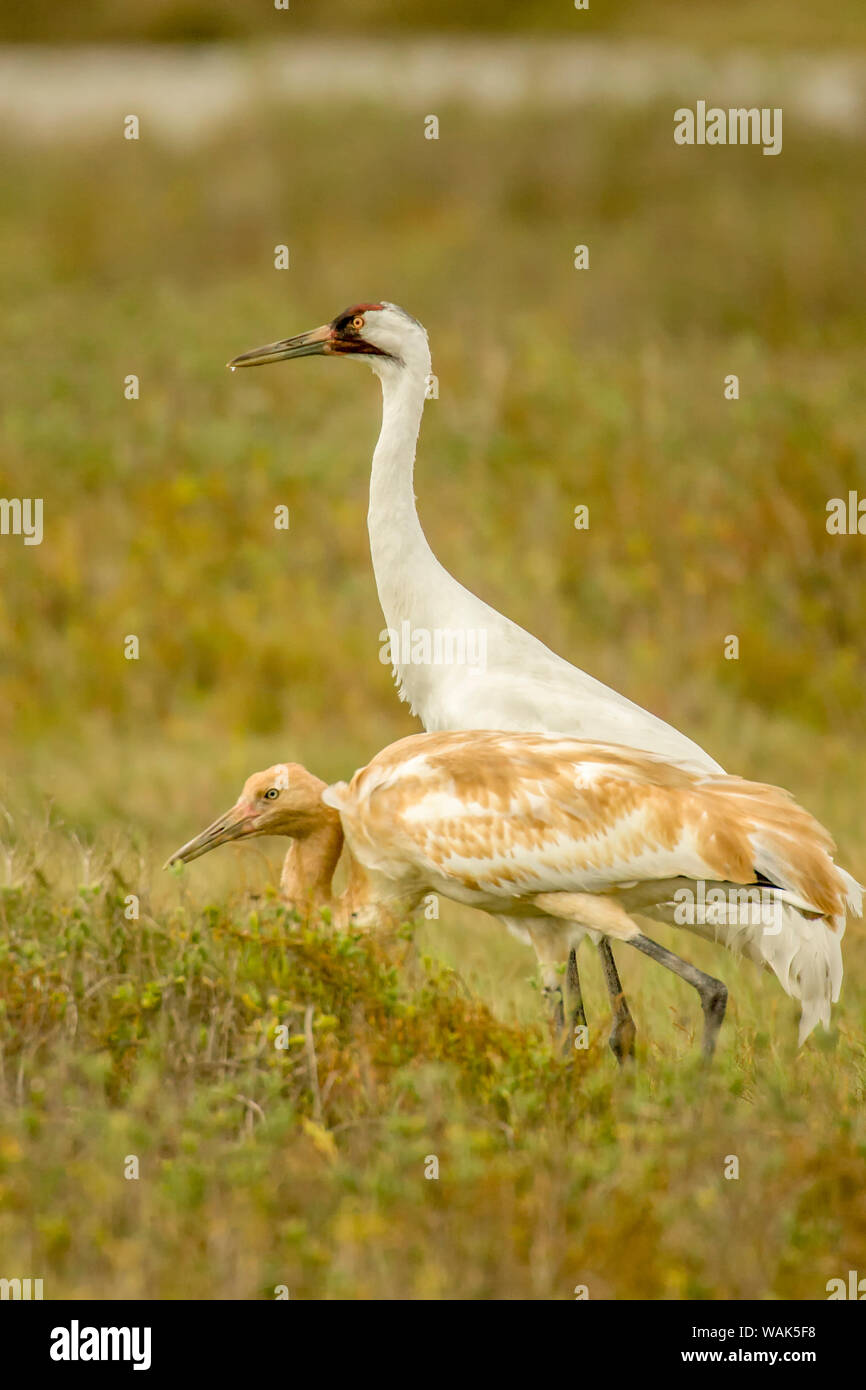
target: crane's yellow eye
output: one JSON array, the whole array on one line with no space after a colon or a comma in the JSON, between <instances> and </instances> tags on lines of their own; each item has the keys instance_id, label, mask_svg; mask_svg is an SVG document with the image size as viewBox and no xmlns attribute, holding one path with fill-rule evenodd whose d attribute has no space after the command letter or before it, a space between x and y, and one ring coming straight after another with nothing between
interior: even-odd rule
<instances>
[{"instance_id":1,"label":"crane's yellow eye","mask_svg":"<svg viewBox=\"0 0 866 1390\"><path fill-rule=\"evenodd\" d=\"M279 798L279 789L275 787L271 787L265 791L264 795L265 799L273 800Z\"/></svg>"},{"instance_id":2,"label":"crane's yellow eye","mask_svg":"<svg viewBox=\"0 0 866 1390\"><path fill-rule=\"evenodd\" d=\"M360 330L364 325L364 317L357 315L352 318L352 327L356 330Z\"/></svg>"}]
</instances>

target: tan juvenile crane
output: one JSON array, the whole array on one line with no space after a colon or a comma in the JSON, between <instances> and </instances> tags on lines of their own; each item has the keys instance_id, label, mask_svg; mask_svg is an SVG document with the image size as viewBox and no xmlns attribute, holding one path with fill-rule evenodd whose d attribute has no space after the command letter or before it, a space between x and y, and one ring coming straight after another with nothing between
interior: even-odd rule
<instances>
[{"instance_id":1,"label":"tan juvenile crane","mask_svg":"<svg viewBox=\"0 0 866 1390\"><path fill-rule=\"evenodd\" d=\"M838 998L846 908L860 914L863 890L833 860L834 845L827 831L783 790L729 776L691 771L651 753L552 735L469 731L414 735L388 746L347 782L329 786L298 764L280 764L249 777L234 807L170 857L185 863L228 841L259 835L284 835L293 840L283 868L282 895L303 912L331 903L332 879L345 841L349 857L348 887L333 904L337 925L370 928L407 919L429 892L526 924L543 967L560 963L574 933L588 929L595 940L620 940L643 952L697 988L704 1015L703 1054L711 1057L726 1005L726 986L642 934L634 914L676 923L714 940L721 913L727 945L740 934L742 950L759 964L767 960L758 934L785 920L787 967L773 966L785 990L801 1001L801 1042L819 1020L829 1025L830 997ZM767 913L755 927L755 898Z\"/></svg>"}]
</instances>

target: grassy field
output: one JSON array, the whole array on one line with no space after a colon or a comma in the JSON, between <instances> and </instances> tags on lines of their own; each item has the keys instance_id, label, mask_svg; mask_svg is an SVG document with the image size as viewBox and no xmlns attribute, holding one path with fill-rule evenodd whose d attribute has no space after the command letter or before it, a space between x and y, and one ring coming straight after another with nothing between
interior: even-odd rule
<instances>
[{"instance_id":1,"label":"grassy field","mask_svg":"<svg viewBox=\"0 0 866 1390\"><path fill-rule=\"evenodd\" d=\"M583 1284L594 1298L824 1297L826 1280L863 1267L866 1240L863 931L852 923L835 1027L796 1053L795 1009L771 979L699 942L678 948L729 983L731 1004L713 1074L697 1069L698 1010L691 991L624 948L618 956L639 1029L639 1065L620 1075L606 1049L607 1011L596 963L586 955L590 1050L562 1064L544 1023L532 955L488 921L442 904L442 919L381 940L336 939L325 924L291 920L274 900L280 848L223 850L176 877L160 870L166 854L229 805L247 772L288 757L340 778L414 725L378 659L380 620L364 528L368 462L378 426L378 387L357 363L307 362L230 377L222 364L241 349L316 325L356 299L400 301L429 328L441 396L428 407L419 451L418 502L434 549L465 582L566 655L692 734L732 770L786 785L834 830L846 866L866 878L863 817L865 537L826 534L826 500L866 486L861 227L866 219L861 146L786 123L784 154L674 147L670 111L488 117L444 110L438 143L423 141L421 123L368 108L272 111L189 153L114 138L97 147L5 148L0 200L0 275L6 344L0 363L3 496L44 498L44 543L0 536L0 1063L0 1275L43 1277L46 1297L270 1297L281 1284L295 1297L568 1298ZM290 244L292 270L273 270L273 247ZM590 244L591 269L571 268L577 242ZM274 506L291 508L289 532L273 530ZM729 372L740 375L740 401L722 398ZM140 400L123 399L127 374L140 376ZM573 529L578 503L590 506L590 530ZM139 636L140 659L124 660L126 635ZM724 660L726 636L739 637L739 661ZM426 1156L439 1157L439 1181L424 1178ZM278 1025L290 1027L288 1051L273 1047ZM138 1156L140 1179L124 1178L126 1156ZM727 1155L739 1157L739 1180L724 1178Z\"/></svg>"},{"instance_id":2,"label":"grassy field","mask_svg":"<svg viewBox=\"0 0 866 1390\"><path fill-rule=\"evenodd\" d=\"M48 0L31 0L27 6L8 7L0 19L0 41L52 42L121 40L126 41L191 42L283 37L312 32L330 35L433 32L535 34L611 36L618 39L651 38L678 44L697 44L711 50L742 45L816 49L865 45L866 35L862 7L857 0L835 0L829 14L807 0L727 0L723 10L711 0L694 0L686 8L676 0L603 0L578 11L572 0L525 0L518 6L505 6L495 0L351 0L332 0L326 5L284 0L280 8L253 0L78 0L77 5L59 8Z\"/></svg>"}]
</instances>

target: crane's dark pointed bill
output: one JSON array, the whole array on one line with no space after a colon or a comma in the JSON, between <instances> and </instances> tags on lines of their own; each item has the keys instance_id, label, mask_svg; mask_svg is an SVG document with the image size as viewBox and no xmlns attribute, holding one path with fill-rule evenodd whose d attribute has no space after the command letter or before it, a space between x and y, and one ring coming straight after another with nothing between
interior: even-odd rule
<instances>
[{"instance_id":1,"label":"crane's dark pointed bill","mask_svg":"<svg viewBox=\"0 0 866 1390\"><path fill-rule=\"evenodd\" d=\"M359 354L387 356L390 355L361 336L361 330L355 327L355 320L369 310L381 310L384 306L378 303L367 303L352 307L339 315L330 323L292 338L265 345L236 356L227 364L231 369L259 365L313 355L336 355Z\"/></svg>"},{"instance_id":2,"label":"crane's dark pointed bill","mask_svg":"<svg viewBox=\"0 0 866 1390\"><path fill-rule=\"evenodd\" d=\"M253 366L311 355L317 355L329 352L333 328L331 324L327 324L289 339L279 341L245 352L234 358L227 364L230 368Z\"/></svg>"}]
</instances>

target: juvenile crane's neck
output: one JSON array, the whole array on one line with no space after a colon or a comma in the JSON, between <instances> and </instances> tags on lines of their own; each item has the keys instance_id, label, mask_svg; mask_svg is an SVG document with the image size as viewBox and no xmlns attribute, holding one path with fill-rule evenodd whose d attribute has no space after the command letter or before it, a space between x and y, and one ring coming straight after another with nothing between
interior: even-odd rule
<instances>
[{"instance_id":1,"label":"juvenile crane's neck","mask_svg":"<svg viewBox=\"0 0 866 1390\"><path fill-rule=\"evenodd\" d=\"M292 839L283 864L280 883L282 898L302 915L332 904L332 881L343 846L343 831L338 813L323 805L321 823L302 838Z\"/></svg>"},{"instance_id":2,"label":"juvenile crane's neck","mask_svg":"<svg viewBox=\"0 0 866 1390\"><path fill-rule=\"evenodd\" d=\"M417 893L405 896L390 894L383 898L367 872L344 843L344 836L339 813L322 807L324 815L321 825L301 838L292 838L282 869L280 887L282 900L304 918L324 907L332 910L334 923L339 929L366 928L396 923L414 906ZM338 897L333 893L333 875L345 849L346 887Z\"/></svg>"}]
</instances>

